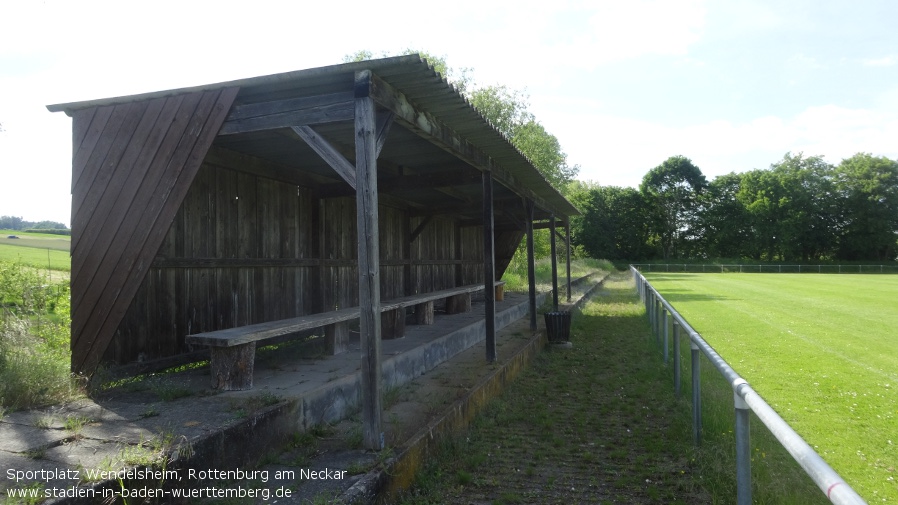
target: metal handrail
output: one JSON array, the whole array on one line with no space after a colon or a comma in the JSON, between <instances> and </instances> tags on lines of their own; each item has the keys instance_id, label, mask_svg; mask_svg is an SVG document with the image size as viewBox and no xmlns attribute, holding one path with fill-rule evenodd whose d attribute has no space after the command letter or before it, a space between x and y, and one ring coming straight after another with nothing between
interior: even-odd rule
<instances>
[{"instance_id":1,"label":"metal handrail","mask_svg":"<svg viewBox=\"0 0 898 505\"><path fill-rule=\"evenodd\" d=\"M632 264L631 269L641 299L644 303L656 339L664 338L664 360L668 361L668 327L673 326L674 356L679 356L679 334L682 329L689 337L692 354L693 412L693 433L696 446L701 442L701 405L699 373L699 352L703 353L731 386L734 391L736 452L737 505L751 505L751 456L749 434L749 410L753 411L756 415L832 503L839 505L867 504L802 438L689 324L660 294ZM675 359L674 364L676 395L680 392L680 380L679 359ZM672 325L667 324L669 318L673 318Z\"/></svg>"}]
</instances>

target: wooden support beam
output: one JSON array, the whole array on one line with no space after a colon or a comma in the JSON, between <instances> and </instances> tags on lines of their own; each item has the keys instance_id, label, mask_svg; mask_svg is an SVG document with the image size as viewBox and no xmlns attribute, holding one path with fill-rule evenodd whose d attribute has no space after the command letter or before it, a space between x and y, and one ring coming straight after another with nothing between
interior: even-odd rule
<instances>
[{"instance_id":1,"label":"wooden support beam","mask_svg":"<svg viewBox=\"0 0 898 505\"><path fill-rule=\"evenodd\" d=\"M557 258L555 221L555 216L553 215L550 219L550 250L551 260L552 280L553 302L553 311L558 311L558 303L559 305L558 289Z\"/></svg>"},{"instance_id":2,"label":"wooden support beam","mask_svg":"<svg viewBox=\"0 0 898 505\"><path fill-rule=\"evenodd\" d=\"M321 186L322 181L308 175L304 172L295 168L275 163L256 157L212 145L203 161L204 164L236 171L310 188L314 190Z\"/></svg>"},{"instance_id":3,"label":"wooden support beam","mask_svg":"<svg viewBox=\"0 0 898 505\"><path fill-rule=\"evenodd\" d=\"M438 190L442 188L481 184L481 177L478 172L453 170L442 170L438 172L423 173L419 175L385 175L381 172L379 179L380 194L395 194L400 195L404 191L411 189L433 189ZM329 198L350 196L354 195L354 190L341 183L333 183L320 186L319 194ZM453 206L454 210L461 206ZM478 218L477 224L481 223Z\"/></svg>"},{"instance_id":4,"label":"wooden support beam","mask_svg":"<svg viewBox=\"0 0 898 505\"><path fill-rule=\"evenodd\" d=\"M380 287L377 179L376 114L374 101L370 95L372 73L366 69L355 73L355 110L356 176L358 256L361 351L361 364L363 439L366 449L381 450L384 446L381 397L382 389Z\"/></svg>"},{"instance_id":5,"label":"wooden support beam","mask_svg":"<svg viewBox=\"0 0 898 505\"><path fill-rule=\"evenodd\" d=\"M570 303L572 299L571 259L571 248L572 250L570 234L570 222L569 218L566 218L565 223L566 235L565 239L566 247L566 255L567 277L567 301Z\"/></svg>"},{"instance_id":6,"label":"wooden support beam","mask_svg":"<svg viewBox=\"0 0 898 505\"><path fill-rule=\"evenodd\" d=\"M466 280L464 275L465 271L463 263L464 251L462 241L462 230L458 223L459 222L453 222L453 259L457 262L454 267L455 285L458 286L465 284Z\"/></svg>"},{"instance_id":7,"label":"wooden support beam","mask_svg":"<svg viewBox=\"0 0 898 505\"><path fill-rule=\"evenodd\" d=\"M377 126L376 149L376 155L378 158L384 145L395 116L393 112L388 111L377 115Z\"/></svg>"},{"instance_id":8,"label":"wooden support beam","mask_svg":"<svg viewBox=\"0 0 898 505\"><path fill-rule=\"evenodd\" d=\"M395 113L396 119L404 123L412 131L483 172L490 172L495 180L518 195L533 200L536 205L551 212L560 212L560 211L521 182L509 171L503 168L471 142L444 124L431 114L416 107L400 92L376 76L372 76L371 95L378 104Z\"/></svg>"},{"instance_id":9,"label":"wooden support beam","mask_svg":"<svg viewBox=\"0 0 898 505\"><path fill-rule=\"evenodd\" d=\"M401 241L403 263L402 267L403 277L403 294L408 296L416 293L412 264L412 243L413 239L407 238ZM411 233L411 219L407 212L402 213L402 230Z\"/></svg>"},{"instance_id":10,"label":"wooden support beam","mask_svg":"<svg viewBox=\"0 0 898 505\"><path fill-rule=\"evenodd\" d=\"M526 232L527 263L528 271L528 292L530 320L530 327L531 331L537 331L536 300L535 265L534 242L534 231L533 222L534 206L532 201L528 200L525 202L527 216L526 223L527 227Z\"/></svg>"},{"instance_id":11,"label":"wooden support beam","mask_svg":"<svg viewBox=\"0 0 898 505\"><path fill-rule=\"evenodd\" d=\"M352 120L354 112L353 96L351 92L331 94L234 106L217 134L227 135L283 128Z\"/></svg>"},{"instance_id":12,"label":"wooden support beam","mask_svg":"<svg viewBox=\"0 0 898 505\"><path fill-rule=\"evenodd\" d=\"M423 220L419 224L410 234L409 243L413 243L417 238L423 231L432 220L434 216L425 216Z\"/></svg>"},{"instance_id":13,"label":"wooden support beam","mask_svg":"<svg viewBox=\"0 0 898 505\"><path fill-rule=\"evenodd\" d=\"M309 126L295 126L290 128L301 138L325 161L348 183L354 189L356 189L356 168L332 145Z\"/></svg>"},{"instance_id":14,"label":"wooden support beam","mask_svg":"<svg viewBox=\"0 0 898 505\"><path fill-rule=\"evenodd\" d=\"M484 247L483 251L484 271L484 288L486 361L490 363L495 362L497 357L496 344L495 311L495 296L494 292L495 272L495 253L493 224L493 181L490 172L483 172L483 237Z\"/></svg>"}]
</instances>

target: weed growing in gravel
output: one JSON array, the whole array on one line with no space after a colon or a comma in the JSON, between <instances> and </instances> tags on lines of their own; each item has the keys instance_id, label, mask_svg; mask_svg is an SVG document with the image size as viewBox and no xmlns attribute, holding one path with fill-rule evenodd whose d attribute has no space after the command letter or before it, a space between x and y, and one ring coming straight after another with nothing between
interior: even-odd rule
<instances>
[{"instance_id":1,"label":"weed growing in gravel","mask_svg":"<svg viewBox=\"0 0 898 505\"><path fill-rule=\"evenodd\" d=\"M488 502L496 503L555 502L579 503L609 501L683 503L706 503L712 501L699 483L690 459L692 450L688 408L672 395L666 370L653 348L643 310L626 275L616 275L607 281L601 295L574 316L571 338L574 350L541 353L527 370L479 414L466 432L442 443L441 456L420 477L414 489L399 501L406 504Z\"/></svg>"}]
</instances>

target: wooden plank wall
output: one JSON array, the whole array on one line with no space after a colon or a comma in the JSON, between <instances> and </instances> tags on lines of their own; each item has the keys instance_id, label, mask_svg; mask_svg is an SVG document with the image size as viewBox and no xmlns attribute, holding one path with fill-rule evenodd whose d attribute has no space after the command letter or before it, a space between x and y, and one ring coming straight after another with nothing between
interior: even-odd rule
<instances>
[{"instance_id":1,"label":"wooden plank wall","mask_svg":"<svg viewBox=\"0 0 898 505\"><path fill-rule=\"evenodd\" d=\"M241 172L203 164L161 246L159 252L103 359L121 364L176 355L189 350L184 343L184 335L297 316L358 305L357 248L355 197L317 199L309 189ZM481 227L460 227L451 218L434 218L411 245L409 235L420 223L422 218L410 218L404 210L382 205L379 210L381 277L381 298L385 300L410 294L482 282L482 236Z\"/></svg>"},{"instance_id":2,"label":"wooden plank wall","mask_svg":"<svg viewBox=\"0 0 898 505\"><path fill-rule=\"evenodd\" d=\"M148 273L147 267L155 255L204 157L216 135L237 93L236 87L82 110L73 113L72 254L72 371L91 374L114 338L116 330Z\"/></svg>"}]
</instances>

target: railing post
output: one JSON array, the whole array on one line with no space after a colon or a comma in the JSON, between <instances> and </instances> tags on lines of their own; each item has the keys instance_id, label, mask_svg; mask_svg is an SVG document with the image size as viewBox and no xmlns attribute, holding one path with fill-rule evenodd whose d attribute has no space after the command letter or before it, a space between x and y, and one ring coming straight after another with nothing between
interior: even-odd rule
<instances>
[{"instance_id":1,"label":"railing post","mask_svg":"<svg viewBox=\"0 0 898 505\"><path fill-rule=\"evenodd\" d=\"M666 308L661 307L661 316L664 321L664 362L665 364L670 360L668 350L667 352L668 345L667 343L669 338L668 329L669 324L668 324L667 320L669 313Z\"/></svg>"},{"instance_id":2,"label":"railing post","mask_svg":"<svg viewBox=\"0 0 898 505\"><path fill-rule=\"evenodd\" d=\"M650 292L648 289L647 284L645 287L645 292L643 301L645 308L646 314L650 323L651 321L650 297Z\"/></svg>"},{"instance_id":3,"label":"railing post","mask_svg":"<svg viewBox=\"0 0 898 505\"><path fill-rule=\"evenodd\" d=\"M654 313L653 315L654 307L654 294L650 289L647 293L646 309L652 332L654 332Z\"/></svg>"},{"instance_id":4,"label":"railing post","mask_svg":"<svg viewBox=\"0 0 898 505\"><path fill-rule=\"evenodd\" d=\"M660 344L661 323L662 311L664 310L661 301L660 296L656 296L655 301L655 313L654 311L655 319L655 335L656 343Z\"/></svg>"},{"instance_id":5,"label":"railing post","mask_svg":"<svg viewBox=\"0 0 898 505\"><path fill-rule=\"evenodd\" d=\"M751 476L750 418L749 406L738 393L739 386L747 383L742 378L733 383L735 411L736 472L737 492L737 505L751 505L752 501Z\"/></svg>"},{"instance_id":6,"label":"railing post","mask_svg":"<svg viewBox=\"0 0 898 505\"><path fill-rule=\"evenodd\" d=\"M673 324L673 343L674 365L674 375L675 393L677 397L681 397L681 380L680 357L680 345L679 340L680 324L674 317Z\"/></svg>"},{"instance_id":7,"label":"railing post","mask_svg":"<svg viewBox=\"0 0 898 505\"><path fill-rule=\"evenodd\" d=\"M697 344L690 338L692 376L692 392L693 414L693 437L695 446L701 445L701 433L702 429L701 410L700 363L700 350Z\"/></svg>"}]
</instances>

